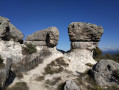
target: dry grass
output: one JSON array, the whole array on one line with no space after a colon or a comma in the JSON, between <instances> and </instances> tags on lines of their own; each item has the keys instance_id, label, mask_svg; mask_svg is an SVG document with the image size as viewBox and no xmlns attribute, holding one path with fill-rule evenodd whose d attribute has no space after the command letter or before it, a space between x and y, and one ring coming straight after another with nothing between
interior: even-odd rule
<instances>
[{"instance_id":1,"label":"dry grass","mask_svg":"<svg viewBox=\"0 0 119 90\"><path fill-rule=\"evenodd\" d=\"M22 79L23 78L23 74L20 72L16 74L16 76L18 79Z\"/></svg>"},{"instance_id":2,"label":"dry grass","mask_svg":"<svg viewBox=\"0 0 119 90\"><path fill-rule=\"evenodd\" d=\"M44 76L40 76L36 78L36 81L40 81L44 80Z\"/></svg>"},{"instance_id":3,"label":"dry grass","mask_svg":"<svg viewBox=\"0 0 119 90\"><path fill-rule=\"evenodd\" d=\"M49 80L49 79L45 81L45 83L53 86L54 85L60 81L61 79L61 77L56 77L51 80Z\"/></svg>"},{"instance_id":4,"label":"dry grass","mask_svg":"<svg viewBox=\"0 0 119 90\"><path fill-rule=\"evenodd\" d=\"M13 87L9 88L6 88L6 90L29 90L29 89L26 83L24 82L20 82L16 83Z\"/></svg>"},{"instance_id":5,"label":"dry grass","mask_svg":"<svg viewBox=\"0 0 119 90\"><path fill-rule=\"evenodd\" d=\"M90 67L93 67L93 64L90 63L86 63L88 64L84 64Z\"/></svg>"},{"instance_id":6,"label":"dry grass","mask_svg":"<svg viewBox=\"0 0 119 90\"><path fill-rule=\"evenodd\" d=\"M66 67L70 64L64 63L66 62L62 59L64 58L60 58L56 59L55 61L53 61L45 67L45 74L50 74L51 75L57 73L59 73L65 70L64 67Z\"/></svg>"}]
</instances>

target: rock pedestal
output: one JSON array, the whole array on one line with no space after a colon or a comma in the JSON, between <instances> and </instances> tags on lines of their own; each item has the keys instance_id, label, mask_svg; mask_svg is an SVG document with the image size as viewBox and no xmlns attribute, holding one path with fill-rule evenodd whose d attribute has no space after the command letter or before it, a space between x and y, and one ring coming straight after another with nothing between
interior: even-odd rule
<instances>
[{"instance_id":1,"label":"rock pedestal","mask_svg":"<svg viewBox=\"0 0 119 90\"><path fill-rule=\"evenodd\" d=\"M67 53L66 56L70 59L71 59L70 65L69 68L74 71L84 72L88 67L88 66L84 65L88 63L94 64L97 62L95 61L94 61L92 56L93 54L93 50L97 47L98 43L99 42L101 37L103 33L103 28L100 26L98 26L94 24L79 22L72 22L68 27L69 39L70 37L71 45L71 49L70 51L72 52Z\"/></svg>"}]
</instances>

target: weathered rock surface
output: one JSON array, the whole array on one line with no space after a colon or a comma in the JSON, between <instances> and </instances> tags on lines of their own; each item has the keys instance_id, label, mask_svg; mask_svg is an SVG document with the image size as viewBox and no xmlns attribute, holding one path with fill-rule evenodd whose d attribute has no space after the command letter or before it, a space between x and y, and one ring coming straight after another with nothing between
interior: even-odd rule
<instances>
[{"instance_id":1,"label":"weathered rock surface","mask_svg":"<svg viewBox=\"0 0 119 90\"><path fill-rule=\"evenodd\" d=\"M17 42L23 43L23 39L24 35L23 36L22 32L19 31L15 26L10 23L9 19L5 18L0 16L0 39L6 41L12 41L10 40Z\"/></svg>"},{"instance_id":2,"label":"weathered rock surface","mask_svg":"<svg viewBox=\"0 0 119 90\"><path fill-rule=\"evenodd\" d=\"M80 89L75 82L68 80L67 79L65 86L64 85L64 90L80 90Z\"/></svg>"},{"instance_id":3,"label":"weathered rock surface","mask_svg":"<svg viewBox=\"0 0 119 90\"><path fill-rule=\"evenodd\" d=\"M6 41L0 41L0 54L4 60L7 60L7 58L12 58L12 59L14 63L19 61L22 60L23 55L22 54L22 44L18 43L20 42L9 41L5 42Z\"/></svg>"},{"instance_id":4,"label":"weathered rock surface","mask_svg":"<svg viewBox=\"0 0 119 90\"><path fill-rule=\"evenodd\" d=\"M102 37L103 29L101 26L98 26L94 24L79 22L72 22L68 27L68 34L69 32L70 41L91 41L96 42L100 41L101 35Z\"/></svg>"},{"instance_id":5,"label":"weathered rock surface","mask_svg":"<svg viewBox=\"0 0 119 90\"><path fill-rule=\"evenodd\" d=\"M111 60L100 60L97 64L93 66L93 70L92 68L94 78L98 85L103 86L109 86L118 85L119 87L119 76L118 79L115 77L114 72L115 70L119 70L119 63L116 62Z\"/></svg>"},{"instance_id":6,"label":"weathered rock surface","mask_svg":"<svg viewBox=\"0 0 119 90\"><path fill-rule=\"evenodd\" d=\"M57 28L55 27L49 27L49 28L42 30L36 32L31 35L27 36L25 40L27 40L24 42L28 43L31 43L36 45L43 46L53 47L57 45L59 38L59 32Z\"/></svg>"}]
</instances>

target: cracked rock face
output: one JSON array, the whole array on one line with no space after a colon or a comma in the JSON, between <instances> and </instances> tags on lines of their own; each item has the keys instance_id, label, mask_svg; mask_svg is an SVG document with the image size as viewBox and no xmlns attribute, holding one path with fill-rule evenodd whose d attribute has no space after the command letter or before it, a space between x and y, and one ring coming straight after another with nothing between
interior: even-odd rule
<instances>
[{"instance_id":1,"label":"cracked rock face","mask_svg":"<svg viewBox=\"0 0 119 90\"><path fill-rule=\"evenodd\" d=\"M23 43L23 39L24 35L23 36L22 32L19 31L15 26L10 23L9 19L5 18L0 16L0 39L6 41L13 41Z\"/></svg>"},{"instance_id":2,"label":"cracked rock face","mask_svg":"<svg viewBox=\"0 0 119 90\"><path fill-rule=\"evenodd\" d=\"M101 60L96 64L94 65L92 69L93 75L94 78L98 85L103 86L111 86L118 85L119 87L119 74L115 74L117 73L114 71L119 70L119 63L116 62L112 60Z\"/></svg>"},{"instance_id":3,"label":"cracked rock face","mask_svg":"<svg viewBox=\"0 0 119 90\"><path fill-rule=\"evenodd\" d=\"M70 41L80 41L84 42L86 41L89 42L87 41L99 42L101 37L103 33L103 28L100 26L98 26L94 24L79 22L72 22L68 27L68 31L70 39Z\"/></svg>"},{"instance_id":4,"label":"cracked rock face","mask_svg":"<svg viewBox=\"0 0 119 90\"><path fill-rule=\"evenodd\" d=\"M36 32L31 35L27 36L25 40L26 43L30 43L34 44L38 46L42 46L55 47L57 45L59 38L59 32L57 28L55 27L49 27L49 28L42 30Z\"/></svg>"}]
</instances>

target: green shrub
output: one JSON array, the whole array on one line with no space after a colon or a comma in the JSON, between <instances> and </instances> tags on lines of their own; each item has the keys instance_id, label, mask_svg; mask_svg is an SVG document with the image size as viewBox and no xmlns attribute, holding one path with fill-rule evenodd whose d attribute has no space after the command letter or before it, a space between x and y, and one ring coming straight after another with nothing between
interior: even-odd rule
<instances>
[{"instance_id":1,"label":"green shrub","mask_svg":"<svg viewBox=\"0 0 119 90\"><path fill-rule=\"evenodd\" d=\"M35 45L30 44L26 44L26 47L21 48L24 50L22 50L23 54L32 54L36 52L37 50Z\"/></svg>"},{"instance_id":2,"label":"green shrub","mask_svg":"<svg viewBox=\"0 0 119 90\"><path fill-rule=\"evenodd\" d=\"M56 63L61 66L65 66L66 67L70 65L64 61L63 58L64 57L61 57L56 59Z\"/></svg>"},{"instance_id":3,"label":"green shrub","mask_svg":"<svg viewBox=\"0 0 119 90\"><path fill-rule=\"evenodd\" d=\"M13 87L9 88L6 88L6 90L29 90L29 89L26 83L24 82L20 82L16 83Z\"/></svg>"},{"instance_id":4,"label":"green shrub","mask_svg":"<svg viewBox=\"0 0 119 90\"><path fill-rule=\"evenodd\" d=\"M95 50L94 48L93 54L93 58L98 61L99 60L100 60L102 56L102 52L100 48L98 47L97 46Z\"/></svg>"},{"instance_id":5,"label":"green shrub","mask_svg":"<svg viewBox=\"0 0 119 90\"><path fill-rule=\"evenodd\" d=\"M50 80L49 79L45 81L45 83L50 85L54 85L61 80L61 77L55 77L57 78L52 78L54 79Z\"/></svg>"},{"instance_id":6,"label":"green shrub","mask_svg":"<svg viewBox=\"0 0 119 90\"><path fill-rule=\"evenodd\" d=\"M40 76L36 78L36 81L40 81L44 80L44 76Z\"/></svg>"},{"instance_id":7,"label":"green shrub","mask_svg":"<svg viewBox=\"0 0 119 90\"><path fill-rule=\"evenodd\" d=\"M51 75L57 73L59 73L63 71L63 67L59 66L57 67L59 68L53 68L53 63L49 64L48 64L46 68L45 66L45 74L50 74Z\"/></svg>"},{"instance_id":8,"label":"green shrub","mask_svg":"<svg viewBox=\"0 0 119 90\"><path fill-rule=\"evenodd\" d=\"M59 58L57 59L54 61L53 61L45 67L45 74L52 74L50 75L57 73L59 73L65 70L64 67L65 65L65 67L69 65L70 64L65 63L63 59Z\"/></svg>"},{"instance_id":9,"label":"green shrub","mask_svg":"<svg viewBox=\"0 0 119 90\"><path fill-rule=\"evenodd\" d=\"M4 60L2 58L0 54L0 64L2 64Z\"/></svg>"},{"instance_id":10,"label":"green shrub","mask_svg":"<svg viewBox=\"0 0 119 90\"><path fill-rule=\"evenodd\" d=\"M90 67L93 67L93 64L89 63L85 64Z\"/></svg>"}]
</instances>

